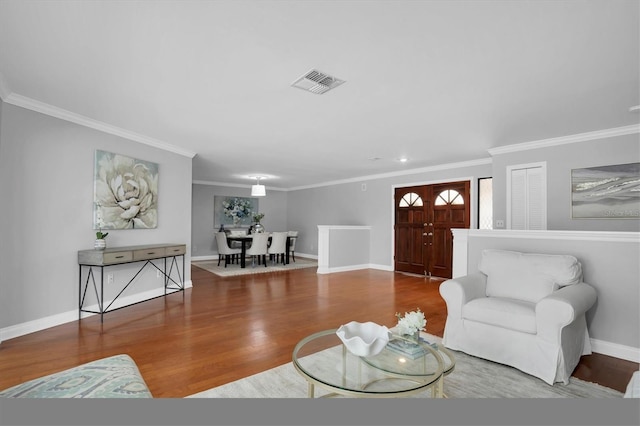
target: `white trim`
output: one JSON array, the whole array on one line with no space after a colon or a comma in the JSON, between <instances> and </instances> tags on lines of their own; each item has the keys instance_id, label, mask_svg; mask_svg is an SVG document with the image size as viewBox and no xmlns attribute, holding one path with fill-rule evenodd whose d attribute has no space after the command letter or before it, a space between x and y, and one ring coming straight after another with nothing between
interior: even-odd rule
<instances>
[{"instance_id":1,"label":"white trim","mask_svg":"<svg viewBox=\"0 0 640 426\"><path fill-rule=\"evenodd\" d=\"M546 231L547 223L547 186L547 165L546 160L542 162L530 163L526 164L510 165L506 167L506 225L507 229L511 229L511 190L512 172L515 170L538 168L542 168L542 184L544 192L541 198L541 210L544 214L543 221L543 227Z\"/></svg>"},{"instance_id":2,"label":"white trim","mask_svg":"<svg viewBox=\"0 0 640 426\"><path fill-rule=\"evenodd\" d=\"M4 79L4 75L0 72L0 99L6 102L6 99L10 96L11 92L5 78Z\"/></svg>"},{"instance_id":3,"label":"white trim","mask_svg":"<svg viewBox=\"0 0 640 426\"><path fill-rule=\"evenodd\" d=\"M454 230L454 235L466 233L470 237L509 238L549 239L558 240L582 240L608 242L635 243L640 243L640 232L606 231L581 231L543 230L496 230L474 229L461 229L459 228Z\"/></svg>"},{"instance_id":4,"label":"white trim","mask_svg":"<svg viewBox=\"0 0 640 426\"><path fill-rule=\"evenodd\" d=\"M78 309L69 311L30 321L23 323L14 325L0 329L0 342L10 339L46 329L63 324L79 320L79 316ZM164 288L159 288L131 295L118 299L118 303L114 304L114 308L148 300L152 298L164 295ZM192 280L184 281L185 289L193 287ZM96 315L96 314L83 312L81 317L84 318ZM87 309L92 310L97 310L97 305L92 306L88 306ZM109 313L105 313L105 321L107 321Z\"/></svg>"},{"instance_id":5,"label":"white trim","mask_svg":"<svg viewBox=\"0 0 640 426\"><path fill-rule=\"evenodd\" d=\"M251 189L252 185L228 183L197 180L192 180L192 184L206 185L211 186L220 186L227 187L242 188ZM265 186L266 190L281 191L288 191L288 189L278 188L277 187Z\"/></svg>"},{"instance_id":6,"label":"white trim","mask_svg":"<svg viewBox=\"0 0 640 426\"><path fill-rule=\"evenodd\" d=\"M640 363L640 348L636 348L628 346L596 339L589 339L592 347L592 352L598 353L638 363Z\"/></svg>"},{"instance_id":7,"label":"white trim","mask_svg":"<svg viewBox=\"0 0 640 426\"><path fill-rule=\"evenodd\" d=\"M469 229L461 229L457 228L451 230L453 235L452 271L452 278L457 278L468 274L468 243Z\"/></svg>"},{"instance_id":8,"label":"white trim","mask_svg":"<svg viewBox=\"0 0 640 426\"><path fill-rule=\"evenodd\" d=\"M353 265L337 267L324 267L322 268L318 267L317 274L326 274L338 272L344 272L358 270L368 269L372 269L390 272L393 272L393 265L369 264L362 264L360 265Z\"/></svg>"},{"instance_id":9,"label":"white trim","mask_svg":"<svg viewBox=\"0 0 640 426\"><path fill-rule=\"evenodd\" d=\"M534 141L520 143L489 149L488 151L491 156L528 150L544 148L566 144L582 142L632 134L640 133L640 124L633 124L633 125L582 133Z\"/></svg>"},{"instance_id":10,"label":"white trim","mask_svg":"<svg viewBox=\"0 0 640 426\"><path fill-rule=\"evenodd\" d=\"M195 153L156 139L111 125L61 108L17 94L11 92L4 101L9 104L27 109L70 122L106 133L114 135L160 149L178 154L187 157L192 158L197 154Z\"/></svg>"},{"instance_id":11,"label":"white trim","mask_svg":"<svg viewBox=\"0 0 640 426\"><path fill-rule=\"evenodd\" d=\"M317 270L317 274L326 274L340 272L354 271L356 270L369 269L371 265L367 264L362 264L358 265L352 265L336 267L321 266L323 267L318 266Z\"/></svg>"},{"instance_id":12,"label":"white trim","mask_svg":"<svg viewBox=\"0 0 640 426\"><path fill-rule=\"evenodd\" d=\"M401 176L438 171L489 164L493 163L491 158L485 158L487 159L482 159L431 166L422 168L410 169L399 171L380 174L371 175L341 180L331 181L318 184L309 185L289 188L288 191L307 189L350 183ZM408 184L404 184L401 186L411 186Z\"/></svg>"}]
</instances>

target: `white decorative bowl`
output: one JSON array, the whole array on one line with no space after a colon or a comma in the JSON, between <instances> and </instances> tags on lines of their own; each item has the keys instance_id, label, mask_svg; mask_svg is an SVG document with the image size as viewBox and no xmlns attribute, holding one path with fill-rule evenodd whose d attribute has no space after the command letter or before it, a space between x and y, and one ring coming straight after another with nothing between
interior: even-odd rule
<instances>
[{"instance_id":1,"label":"white decorative bowl","mask_svg":"<svg viewBox=\"0 0 640 426\"><path fill-rule=\"evenodd\" d=\"M335 332L349 351L357 356L373 356L379 353L385 347L389 340L389 331L386 326L382 326L372 322L368 322L362 323L353 321L343 325Z\"/></svg>"}]
</instances>

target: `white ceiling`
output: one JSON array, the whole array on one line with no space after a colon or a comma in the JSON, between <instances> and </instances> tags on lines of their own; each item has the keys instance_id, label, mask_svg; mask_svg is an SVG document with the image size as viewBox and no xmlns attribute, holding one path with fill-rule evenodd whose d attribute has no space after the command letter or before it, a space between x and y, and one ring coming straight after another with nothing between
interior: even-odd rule
<instances>
[{"instance_id":1,"label":"white ceiling","mask_svg":"<svg viewBox=\"0 0 640 426\"><path fill-rule=\"evenodd\" d=\"M0 94L8 103L35 103L87 118L153 144L166 144L179 152L194 153L193 180L250 185L249 175L266 175L266 187L288 189L379 174L489 157L488 148L636 124L640 115L628 109L640 103L640 21L638 0L534 1L365 1L262 1L0 1ZM347 82L323 95L308 93L289 84L314 67ZM396 160L403 156L410 158L406 164Z\"/></svg>"}]
</instances>

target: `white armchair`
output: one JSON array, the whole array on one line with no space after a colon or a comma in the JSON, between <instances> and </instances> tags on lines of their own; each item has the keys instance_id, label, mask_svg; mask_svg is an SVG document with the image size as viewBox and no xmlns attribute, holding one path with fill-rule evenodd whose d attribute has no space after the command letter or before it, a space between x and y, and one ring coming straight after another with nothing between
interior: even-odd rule
<instances>
[{"instance_id":1,"label":"white armchair","mask_svg":"<svg viewBox=\"0 0 640 426\"><path fill-rule=\"evenodd\" d=\"M477 272L443 282L440 287L440 293L446 302L448 314L442 343L447 347L475 356L511 366L539 378L552 385L556 382L568 384L570 376L583 354L590 354L591 350L585 314L594 304L597 298L595 289L582 281L582 267L574 256L523 253L501 250L483 250Z\"/></svg>"}]
</instances>

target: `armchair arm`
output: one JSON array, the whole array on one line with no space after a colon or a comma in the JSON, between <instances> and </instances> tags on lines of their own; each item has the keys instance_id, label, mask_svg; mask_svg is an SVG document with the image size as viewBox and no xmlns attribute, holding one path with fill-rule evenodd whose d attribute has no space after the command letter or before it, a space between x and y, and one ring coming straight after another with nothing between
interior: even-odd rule
<instances>
[{"instance_id":1,"label":"armchair arm","mask_svg":"<svg viewBox=\"0 0 640 426\"><path fill-rule=\"evenodd\" d=\"M468 275L445 281L439 286L439 291L447 305L448 316L455 318L461 318L462 314L462 307L471 300L482 297L486 297L486 284L487 276L480 272L476 272Z\"/></svg>"},{"instance_id":2,"label":"armchair arm","mask_svg":"<svg viewBox=\"0 0 640 426\"><path fill-rule=\"evenodd\" d=\"M577 284L571 285L561 288L538 302L535 309L538 328L538 333L549 337L556 336L562 328L570 324L582 315L595 304L597 297L596 290L590 285L583 282Z\"/></svg>"}]
</instances>

